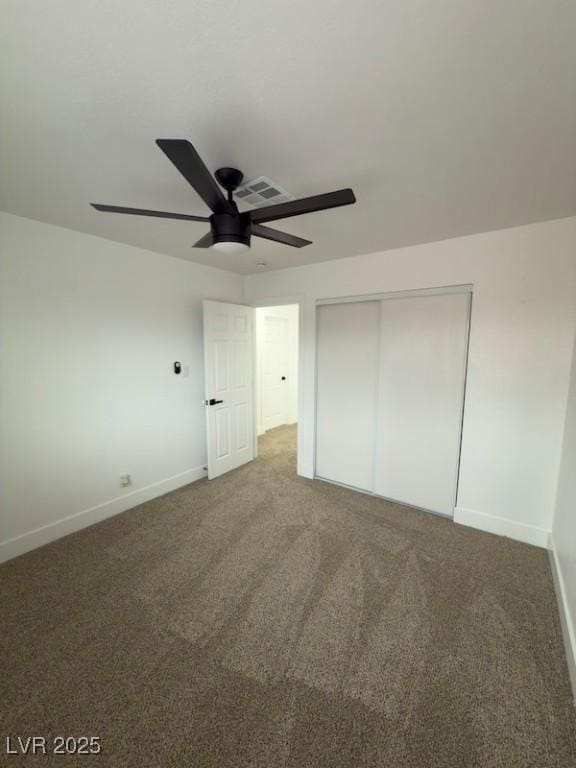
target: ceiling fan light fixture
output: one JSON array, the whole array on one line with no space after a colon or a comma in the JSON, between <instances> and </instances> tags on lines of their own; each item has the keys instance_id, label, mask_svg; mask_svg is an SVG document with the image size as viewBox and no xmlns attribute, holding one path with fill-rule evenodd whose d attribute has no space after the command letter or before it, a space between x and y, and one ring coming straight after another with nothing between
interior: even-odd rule
<instances>
[{"instance_id":1,"label":"ceiling fan light fixture","mask_svg":"<svg viewBox=\"0 0 576 768\"><path fill-rule=\"evenodd\" d=\"M240 254L249 250L252 236L298 248L311 245L311 241L266 226L267 222L315 212L355 203L356 199L352 190L347 188L296 200L292 199L280 200L282 192L287 199L292 197L276 186L265 183L266 177L251 183L251 192L259 192L267 201L276 198L275 203L246 212L240 212L233 196L243 180L243 173L236 168L226 167L218 169L213 177L192 144L184 139L157 139L155 142L212 212L209 217L94 203L90 204L99 211L210 223L210 230L191 247L198 248L212 248L219 252L229 254Z\"/></svg>"},{"instance_id":2,"label":"ceiling fan light fixture","mask_svg":"<svg viewBox=\"0 0 576 768\"><path fill-rule=\"evenodd\" d=\"M242 242L225 240L220 240L212 244L211 248L214 250L224 254L235 255L246 252L251 247L247 244Z\"/></svg>"}]
</instances>

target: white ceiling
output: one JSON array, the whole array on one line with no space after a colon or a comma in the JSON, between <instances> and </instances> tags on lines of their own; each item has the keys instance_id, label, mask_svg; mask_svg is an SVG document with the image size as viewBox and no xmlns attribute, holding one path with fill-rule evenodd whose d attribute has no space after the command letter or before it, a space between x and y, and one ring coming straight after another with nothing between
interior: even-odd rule
<instances>
[{"instance_id":1,"label":"white ceiling","mask_svg":"<svg viewBox=\"0 0 576 768\"><path fill-rule=\"evenodd\" d=\"M256 260L266 259L270 268L280 268L576 214L576 2L568 0L226 0L3 0L0 39L0 208L8 212L243 273L254 272ZM97 213L88 206L91 201L205 215L207 209L154 143L157 136L190 139L212 171L225 164L240 167L248 179L265 174L298 197L351 186L359 199L355 206L294 218L272 225L313 240L315 245L299 250L255 239L251 251L238 257L189 248L207 229L204 224Z\"/></svg>"}]
</instances>

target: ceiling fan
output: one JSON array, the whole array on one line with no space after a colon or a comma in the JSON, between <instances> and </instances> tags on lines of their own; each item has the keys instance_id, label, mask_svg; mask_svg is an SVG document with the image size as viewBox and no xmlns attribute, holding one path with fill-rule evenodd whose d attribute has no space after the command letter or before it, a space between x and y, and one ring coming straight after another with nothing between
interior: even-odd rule
<instances>
[{"instance_id":1,"label":"ceiling fan","mask_svg":"<svg viewBox=\"0 0 576 768\"><path fill-rule=\"evenodd\" d=\"M356 199L352 190L347 188L336 191L259 208L246 212L240 212L233 198L234 191L242 182L243 174L235 168L219 168L214 176L226 193L226 197L191 143L183 139L157 139L156 143L209 207L213 213L208 217L91 203L93 207L100 211L184 220L210 222L210 231L193 245L198 248L212 248L227 253L238 253L250 248L251 235L299 248L311 244L311 241L265 226L266 222L355 203Z\"/></svg>"}]
</instances>

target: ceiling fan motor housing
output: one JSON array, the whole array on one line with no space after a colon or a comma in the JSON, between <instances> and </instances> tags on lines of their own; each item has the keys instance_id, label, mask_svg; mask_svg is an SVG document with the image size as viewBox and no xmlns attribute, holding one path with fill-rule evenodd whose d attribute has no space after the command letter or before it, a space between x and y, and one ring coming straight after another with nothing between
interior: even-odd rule
<instances>
[{"instance_id":1,"label":"ceiling fan motor housing","mask_svg":"<svg viewBox=\"0 0 576 768\"><path fill-rule=\"evenodd\" d=\"M219 169L215 172L215 176L220 185L228 192L232 192L242 183L243 177L243 173L237 169L229 167L224 167Z\"/></svg>"},{"instance_id":2,"label":"ceiling fan motor housing","mask_svg":"<svg viewBox=\"0 0 576 768\"><path fill-rule=\"evenodd\" d=\"M224 242L235 242L244 244L250 247L251 223L249 218L246 214L234 213L236 214L222 213L211 215L210 221L213 243Z\"/></svg>"}]
</instances>

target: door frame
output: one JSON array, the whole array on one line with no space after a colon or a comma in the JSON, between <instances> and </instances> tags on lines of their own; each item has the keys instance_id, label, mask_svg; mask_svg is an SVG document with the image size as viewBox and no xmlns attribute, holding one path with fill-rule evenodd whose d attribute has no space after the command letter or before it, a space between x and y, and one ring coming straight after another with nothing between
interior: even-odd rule
<instances>
[{"instance_id":1,"label":"door frame","mask_svg":"<svg viewBox=\"0 0 576 768\"><path fill-rule=\"evenodd\" d=\"M298 371L297 394L297 418L302 413L303 391L301 384L302 379L301 374L303 362L302 353L303 344L302 346L304 324L302 319L305 308L305 297L300 294L296 295L286 295L280 296L248 299L248 306L255 308L276 307L290 305L298 305ZM254 392L254 435L255 447L254 445L255 456L258 456L257 413L257 393L255 387ZM253 371L254 381L256 381L257 375L257 369L256 362L257 358L256 343L254 344L253 365ZM301 453L297 448L297 456Z\"/></svg>"},{"instance_id":2,"label":"door frame","mask_svg":"<svg viewBox=\"0 0 576 768\"><path fill-rule=\"evenodd\" d=\"M255 383L256 421L263 430L257 434L260 436L269 430L265 426L264 408L265 394L263 357L261 355L261 349L264 343L264 334L266 330L266 321L271 319L281 321L286 332L284 350L286 357L283 374L287 373L290 355L288 346L289 342L288 329L289 331L289 321L287 317L280 315L265 315L266 308L254 307L255 315L255 343L256 365L258 375ZM286 421L287 413L287 388L283 386L283 391L284 403L283 424L289 423ZM288 307L293 305L278 305L275 307L270 307L271 310L280 309L284 306ZM261 324L258 320L258 312L261 311L265 314L261 319Z\"/></svg>"},{"instance_id":3,"label":"door frame","mask_svg":"<svg viewBox=\"0 0 576 768\"><path fill-rule=\"evenodd\" d=\"M465 363L462 386L462 403L459 427L459 444L454 495L454 509L456 509L460 479L460 471L465 408L467 391L469 358L474 286L468 283L445 286L440 286L427 288L354 295L316 299L314 306L314 414L313 437L313 479L324 479L318 477L316 472L317 454L318 377L318 333L319 329L318 316L318 308L327 305L402 299L451 294L469 294L470 298L467 316ZM363 490L362 492L377 498L384 498L370 491ZM432 514L441 514L430 510L422 510ZM336 481L327 481L339 485Z\"/></svg>"}]
</instances>

